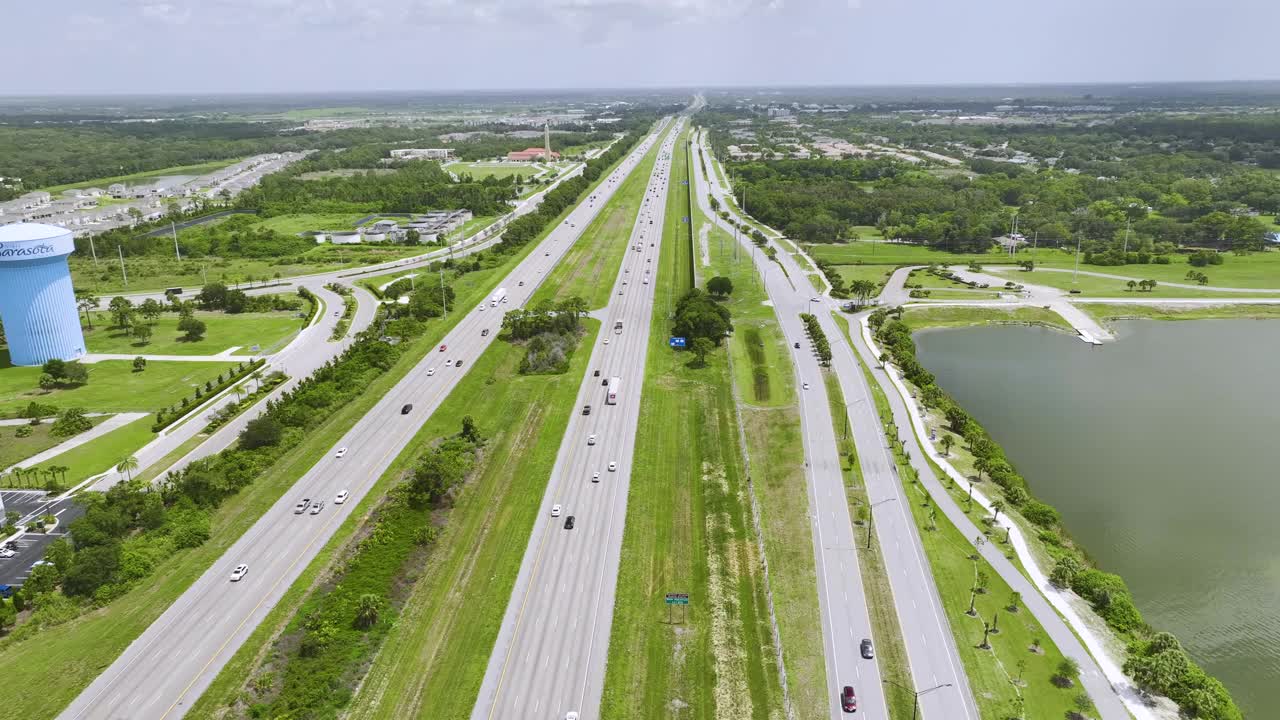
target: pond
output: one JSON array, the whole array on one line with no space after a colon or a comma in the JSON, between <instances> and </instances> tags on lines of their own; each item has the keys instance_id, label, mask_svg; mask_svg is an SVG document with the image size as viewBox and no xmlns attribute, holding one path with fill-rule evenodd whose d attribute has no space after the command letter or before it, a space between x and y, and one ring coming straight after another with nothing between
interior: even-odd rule
<instances>
[{"instance_id":1,"label":"pond","mask_svg":"<svg viewBox=\"0 0 1280 720\"><path fill-rule=\"evenodd\" d=\"M1175 322L1133 321L1117 323L1118 341L1095 348L1069 336L1039 327L1001 326L922 331L916 335L919 360L936 375L939 384L988 429L1040 498L1060 509L1067 530L1104 569L1124 577L1148 623L1176 634L1195 660L1227 685L1247 716L1262 717L1280 707L1280 526L1280 477L1274 460L1280 445L1280 321L1208 320Z\"/></svg>"}]
</instances>

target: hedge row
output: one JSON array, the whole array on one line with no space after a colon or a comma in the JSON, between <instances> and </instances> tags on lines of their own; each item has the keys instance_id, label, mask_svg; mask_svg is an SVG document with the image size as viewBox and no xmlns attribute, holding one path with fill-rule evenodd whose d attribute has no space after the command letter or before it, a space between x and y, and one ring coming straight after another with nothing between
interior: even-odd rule
<instances>
[{"instance_id":1,"label":"hedge row","mask_svg":"<svg viewBox=\"0 0 1280 720\"><path fill-rule=\"evenodd\" d=\"M807 334L813 344L819 358L823 365L829 365L832 358L832 353L829 341L816 316L808 313L801 313L800 317L805 324Z\"/></svg>"},{"instance_id":2,"label":"hedge row","mask_svg":"<svg viewBox=\"0 0 1280 720\"><path fill-rule=\"evenodd\" d=\"M227 375L220 374L216 380L211 380L206 382L203 389L198 386L194 392L194 401L184 397L179 404L157 411L155 415L156 421L152 426L152 432L158 432L171 425L202 405L199 401L207 397L211 397L234 384L244 377L265 365L265 359L259 358L246 363L241 362L237 368Z\"/></svg>"}]
</instances>

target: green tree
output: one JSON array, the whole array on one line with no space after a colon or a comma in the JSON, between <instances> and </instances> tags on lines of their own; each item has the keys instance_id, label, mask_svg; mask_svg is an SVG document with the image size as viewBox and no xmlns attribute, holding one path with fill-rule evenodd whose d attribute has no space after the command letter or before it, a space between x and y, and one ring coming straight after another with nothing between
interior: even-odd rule
<instances>
[{"instance_id":1,"label":"green tree","mask_svg":"<svg viewBox=\"0 0 1280 720\"><path fill-rule=\"evenodd\" d=\"M356 606L356 611L355 622L356 626L362 629L366 629L370 628L377 623L382 604L381 599L376 595L372 593L365 593L358 598Z\"/></svg>"},{"instance_id":2,"label":"green tree","mask_svg":"<svg viewBox=\"0 0 1280 720\"><path fill-rule=\"evenodd\" d=\"M723 297L730 295L733 291L733 283L730 278L722 276L716 276L711 278L707 282L707 291L711 294L716 296Z\"/></svg>"},{"instance_id":3,"label":"green tree","mask_svg":"<svg viewBox=\"0 0 1280 720\"><path fill-rule=\"evenodd\" d=\"M697 367L706 367L706 356L715 350L716 345L710 339L702 337L695 337L691 344L691 350L696 356Z\"/></svg>"},{"instance_id":4,"label":"green tree","mask_svg":"<svg viewBox=\"0 0 1280 720\"><path fill-rule=\"evenodd\" d=\"M140 372L146 369L147 363L146 357L138 356L133 359L132 364L133 370L136 372Z\"/></svg>"},{"instance_id":5,"label":"green tree","mask_svg":"<svg viewBox=\"0 0 1280 720\"><path fill-rule=\"evenodd\" d=\"M178 322L178 329L184 333L184 339L188 341L198 341L202 339L206 331L206 323L193 317L186 317Z\"/></svg>"},{"instance_id":6,"label":"green tree","mask_svg":"<svg viewBox=\"0 0 1280 720\"><path fill-rule=\"evenodd\" d=\"M118 462L116 468L118 472L126 474L127 479L132 480L132 473L137 471L139 467L139 462L136 457L131 455Z\"/></svg>"},{"instance_id":7,"label":"green tree","mask_svg":"<svg viewBox=\"0 0 1280 720\"><path fill-rule=\"evenodd\" d=\"M249 450L260 447L273 446L279 443L283 433L283 428L271 415L263 415L249 421L241 432L240 437L240 447Z\"/></svg>"},{"instance_id":8,"label":"green tree","mask_svg":"<svg viewBox=\"0 0 1280 720\"><path fill-rule=\"evenodd\" d=\"M46 392L50 392L57 387L58 383L56 379L49 373L42 373L38 379L38 384L40 389Z\"/></svg>"},{"instance_id":9,"label":"green tree","mask_svg":"<svg viewBox=\"0 0 1280 720\"><path fill-rule=\"evenodd\" d=\"M944 455L949 456L951 450L955 443L954 437L949 434L944 434L940 442L944 451Z\"/></svg>"},{"instance_id":10,"label":"green tree","mask_svg":"<svg viewBox=\"0 0 1280 720\"><path fill-rule=\"evenodd\" d=\"M84 314L86 326L91 330L93 329L92 320L90 310L96 309L100 304L100 300L98 296L88 291L82 291L76 290L77 309Z\"/></svg>"},{"instance_id":11,"label":"green tree","mask_svg":"<svg viewBox=\"0 0 1280 720\"><path fill-rule=\"evenodd\" d=\"M76 407L64 410L50 428L50 434L59 437L69 437L86 431L92 428L92 423L85 415L83 408Z\"/></svg>"},{"instance_id":12,"label":"green tree","mask_svg":"<svg viewBox=\"0 0 1280 720\"><path fill-rule=\"evenodd\" d=\"M694 288L681 298L676 307L673 328L674 335L686 337L691 341L696 338L701 337L709 339L716 345L731 331L730 312L727 308L711 299L709 295L699 289Z\"/></svg>"},{"instance_id":13,"label":"green tree","mask_svg":"<svg viewBox=\"0 0 1280 720\"><path fill-rule=\"evenodd\" d=\"M130 333L140 344L145 345L149 343L153 333L152 326L144 322L140 322L135 320L131 326Z\"/></svg>"},{"instance_id":14,"label":"green tree","mask_svg":"<svg viewBox=\"0 0 1280 720\"><path fill-rule=\"evenodd\" d=\"M64 380L69 384L76 385L83 385L87 383L89 377L88 368L78 361L70 361L65 364Z\"/></svg>"},{"instance_id":15,"label":"green tree","mask_svg":"<svg viewBox=\"0 0 1280 720\"><path fill-rule=\"evenodd\" d=\"M1064 657L1056 667L1054 677L1060 684L1069 687L1073 685L1075 680L1079 675L1080 669L1079 663L1074 658Z\"/></svg>"},{"instance_id":16,"label":"green tree","mask_svg":"<svg viewBox=\"0 0 1280 720\"><path fill-rule=\"evenodd\" d=\"M462 427L460 436L473 444L478 444L480 441L480 435L474 419L471 415L465 415L462 420Z\"/></svg>"},{"instance_id":17,"label":"green tree","mask_svg":"<svg viewBox=\"0 0 1280 720\"><path fill-rule=\"evenodd\" d=\"M145 319L151 322L155 322L163 312L163 304L153 298L147 298L140 304L140 312Z\"/></svg>"},{"instance_id":18,"label":"green tree","mask_svg":"<svg viewBox=\"0 0 1280 720\"><path fill-rule=\"evenodd\" d=\"M108 308L113 320L115 326L123 329L128 328L134 311L132 302L123 296L117 296L112 298L109 303Z\"/></svg>"}]
</instances>

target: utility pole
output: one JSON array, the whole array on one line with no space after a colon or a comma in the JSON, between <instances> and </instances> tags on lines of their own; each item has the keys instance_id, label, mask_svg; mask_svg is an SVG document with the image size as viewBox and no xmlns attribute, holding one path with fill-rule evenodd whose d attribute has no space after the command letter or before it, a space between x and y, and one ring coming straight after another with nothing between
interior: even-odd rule
<instances>
[{"instance_id":1,"label":"utility pole","mask_svg":"<svg viewBox=\"0 0 1280 720\"><path fill-rule=\"evenodd\" d=\"M445 283L443 270L443 266L440 267L440 276L442 299L443 313L447 316L447 300L445 288Z\"/></svg>"},{"instance_id":2,"label":"utility pole","mask_svg":"<svg viewBox=\"0 0 1280 720\"><path fill-rule=\"evenodd\" d=\"M1073 284L1076 284L1077 280L1080 258L1081 234L1077 233L1077 246L1075 262L1075 268L1073 272Z\"/></svg>"},{"instance_id":3,"label":"utility pole","mask_svg":"<svg viewBox=\"0 0 1280 720\"><path fill-rule=\"evenodd\" d=\"M121 267L124 285L127 287L128 282L127 277L127 272L125 264L123 258L122 250L122 246L117 245L119 259Z\"/></svg>"},{"instance_id":4,"label":"utility pole","mask_svg":"<svg viewBox=\"0 0 1280 720\"><path fill-rule=\"evenodd\" d=\"M93 239L93 235L91 233L89 236L89 240L91 248L91 252L94 264L97 265L98 263L98 259L96 255L96 250Z\"/></svg>"},{"instance_id":5,"label":"utility pole","mask_svg":"<svg viewBox=\"0 0 1280 720\"><path fill-rule=\"evenodd\" d=\"M1131 219L1126 218L1126 228L1124 237L1123 242L1123 248L1122 253L1127 260L1127 245L1129 237L1131 224Z\"/></svg>"},{"instance_id":6,"label":"utility pole","mask_svg":"<svg viewBox=\"0 0 1280 720\"><path fill-rule=\"evenodd\" d=\"M171 232L173 237L175 250L175 255L177 260L181 262L181 257L179 249L178 241L178 237L176 233L176 227L175 223L171 219Z\"/></svg>"}]
</instances>

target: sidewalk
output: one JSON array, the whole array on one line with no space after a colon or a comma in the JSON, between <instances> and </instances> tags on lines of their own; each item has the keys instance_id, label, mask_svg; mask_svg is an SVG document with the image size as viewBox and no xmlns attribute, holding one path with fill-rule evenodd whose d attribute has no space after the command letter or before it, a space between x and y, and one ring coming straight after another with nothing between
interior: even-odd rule
<instances>
[{"instance_id":1,"label":"sidewalk","mask_svg":"<svg viewBox=\"0 0 1280 720\"><path fill-rule=\"evenodd\" d=\"M110 432L149 415L149 413L132 412L134 413L119 413L89 430L72 437L57 445L22 461L13 466L6 468L5 473L15 468L27 468L38 465L59 455L71 449L84 444Z\"/></svg>"}]
</instances>

